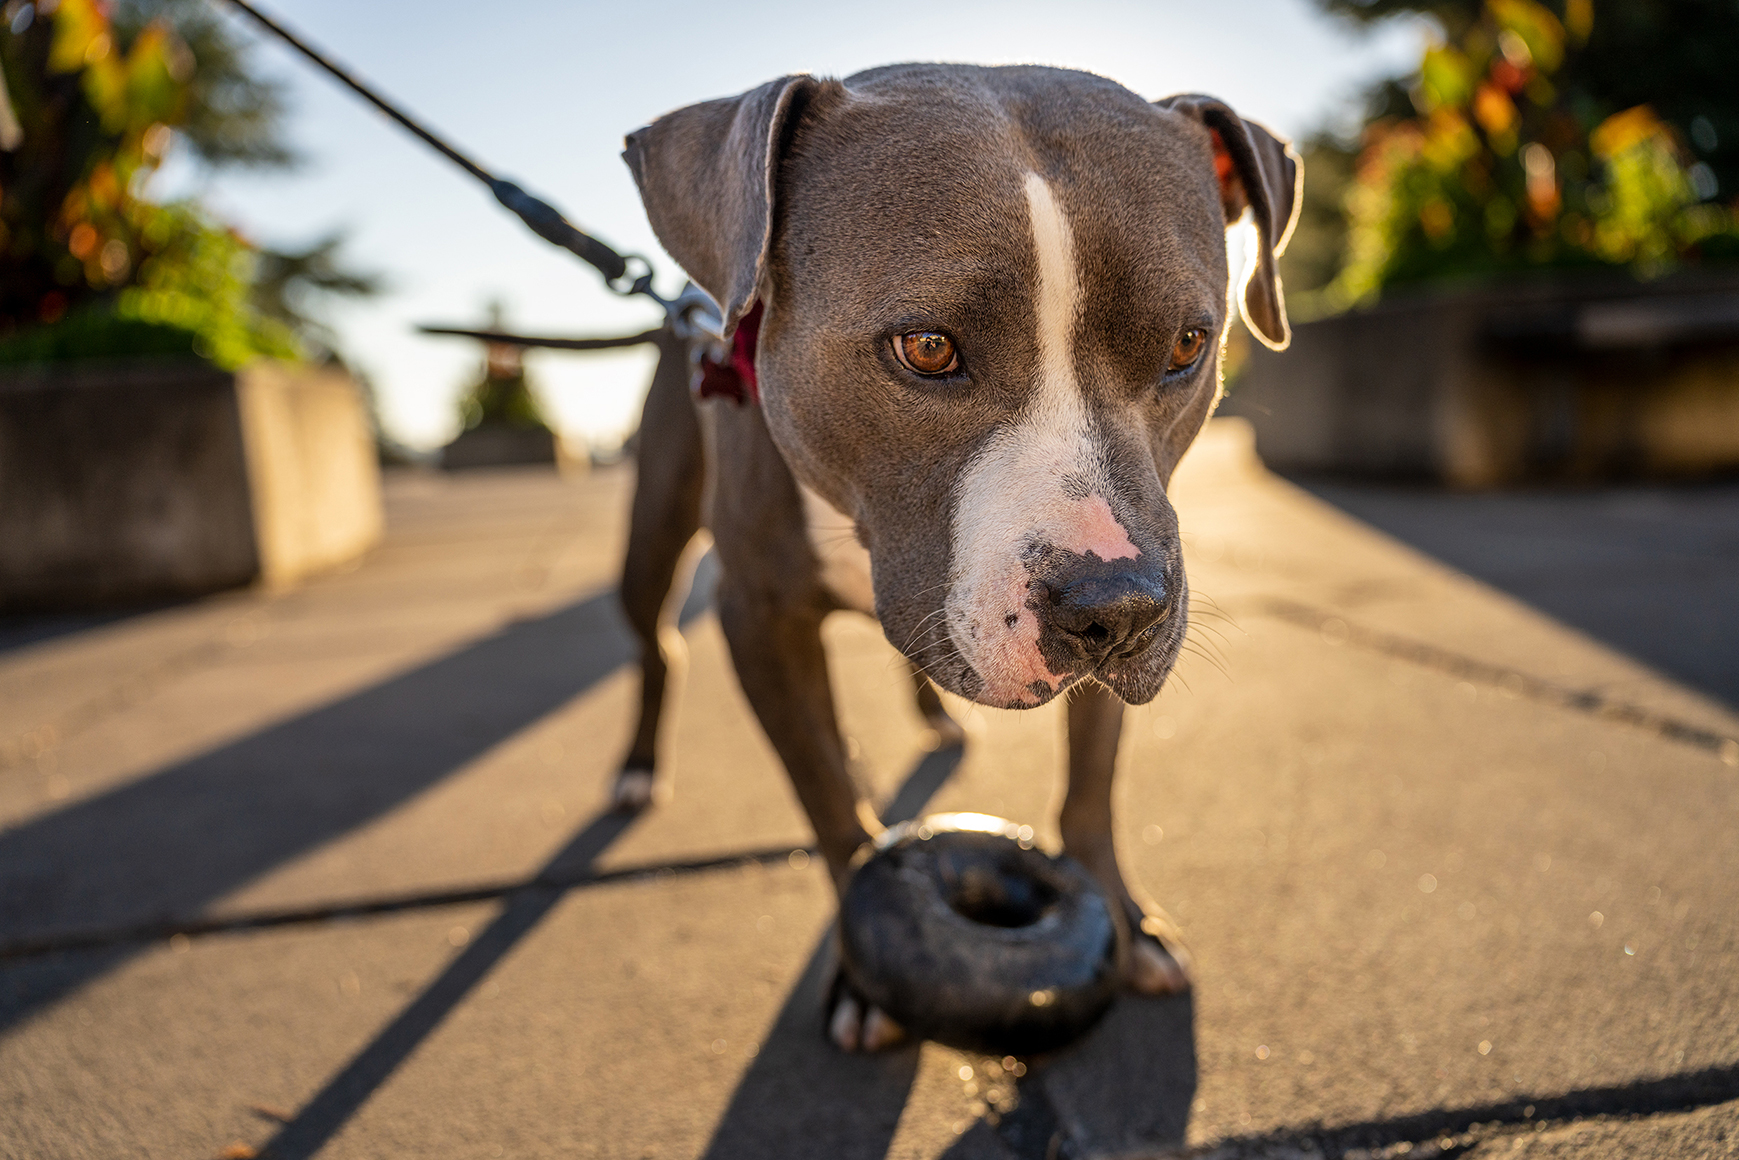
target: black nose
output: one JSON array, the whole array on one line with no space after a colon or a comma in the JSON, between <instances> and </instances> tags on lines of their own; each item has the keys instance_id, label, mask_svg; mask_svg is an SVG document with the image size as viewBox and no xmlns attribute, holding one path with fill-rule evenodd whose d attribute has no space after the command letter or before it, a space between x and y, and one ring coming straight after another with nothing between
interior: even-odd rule
<instances>
[{"instance_id":1,"label":"black nose","mask_svg":"<svg viewBox=\"0 0 1739 1160\"><path fill-rule=\"evenodd\" d=\"M1133 656L1146 648L1158 634L1157 627L1171 614L1171 597L1160 580L1135 573L1105 577L1086 578L1051 588L1050 628L1093 665Z\"/></svg>"}]
</instances>

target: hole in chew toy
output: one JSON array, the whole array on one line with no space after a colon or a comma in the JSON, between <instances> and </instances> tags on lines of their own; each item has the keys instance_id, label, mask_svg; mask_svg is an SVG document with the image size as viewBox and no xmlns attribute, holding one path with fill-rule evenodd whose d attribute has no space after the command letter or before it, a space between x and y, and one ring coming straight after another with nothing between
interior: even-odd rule
<instances>
[{"instance_id":1,"label":"hole in chew toy","mask_svg":"<svg viewBox=\"0 0 1739 1160\"><path fill-rule=\"evenodd\" d=\"M1083 866L1032 847L1029 829L983 814L930 816L889 830L878 842L875 854L858 867L842 901L840 925L842 972L858 995L916 1034L950 1045L1002 1055L1041 1051L1063 1045L1093 1025L1111 1003L1116 987L1116 928L1110 904Z\"/></svg>"},{"instance_id":2,"label":"hole in chew toy","mask_svg":"<svg viewBox=\"0 0 1739 1160\"><path fill-rule=\"evenodd\" d=\"M1011 929L1030 926L1039 921L1057 902L1059 892L1048 883L1034 877L1015 857L969 858L957 850L942 852L938 858L938 870L946 889L945 900L954 912L976 923Z\"/></svg>"}]
</instances>

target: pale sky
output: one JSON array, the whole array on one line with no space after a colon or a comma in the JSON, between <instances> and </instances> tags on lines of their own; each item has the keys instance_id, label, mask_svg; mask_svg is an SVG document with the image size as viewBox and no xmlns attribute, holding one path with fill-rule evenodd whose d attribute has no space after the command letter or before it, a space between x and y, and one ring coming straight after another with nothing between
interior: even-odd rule
<instances>
[{"instance_id":1,"label":"pale sky","mask_svg":"<svg viewBox=\"0 0 1739 1160\"><path fill-rule=\"evenodd\" d=\"M913 59L1062 65L1098 71L1151 98L1188 90L1219 96L1243 114L1296 137L1344 111L1362 83L1414 64L1427 26L1414 19L1362 33L1321 15L1305 0L1001 3L931 2L913 6L779 3L703 4L680 0L653 5L510 0L489 4L428 0L260 0L262 7L375 85L493 171L538 194L622 252L639 251L653 260L663 291L680 288L682 272L656 245L619 152L623 134L676 106L737 93L789 72L844 76L867 67ZM288 51L262 40L257 62L290 84L290 136L308 163L286 174L204 176L173 160L158 189L200 194L219 215L259 242L300 245L337 226L349 230L348 260L387 276L389 292L370 302L333 312L345 353L374 380L390 433L417 447L438 446L456 430L455 396L475 372L481 350L470 341L419 336L415 323L480 324L489 298L502 299L511 325L526 333L619 334L656 324L656 307L608 294L591 268L533 236L468 176ZM527 362L544 400L565 434L609 446L631 429L650 369L648 350L605 354L535 354Z\"/></svg>"}]
</instances>

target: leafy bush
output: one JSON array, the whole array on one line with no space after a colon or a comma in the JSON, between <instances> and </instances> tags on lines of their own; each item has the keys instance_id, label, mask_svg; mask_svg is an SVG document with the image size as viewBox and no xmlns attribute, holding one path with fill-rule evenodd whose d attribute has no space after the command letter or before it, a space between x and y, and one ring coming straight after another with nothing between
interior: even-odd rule
<instances>
[{"instance_id":1,"label":"leafy bush","mask_svg":"<svg viewBox=\"0 0 1739 1160\"><path fill-rule=\"evenodd\" d=\"M1372 299L1386 288L1432 280L1485 277L1538 269L1617 267L1646 278L1698 260L1739 258L1739 212L1715 199L1720 184L1713 168L1696 158L1679 131L1644 103L1612 112L1590 85L1593 73L1577 59L1589 44L1596 12L1591 0L1566 0L1562 17L1536 0L1486 0L1470 13L1458 4L1445 5L1447 17L1463 16L1458 30L1427 49L1412 83L1377 91L1375 104L1402 91L1409 109L1380 114L1367 123L1343 204L1346 217L1344 264L1315 305L1334 310Z\"/></svg>"},{"instance_id":2,"label":"leafy bush","mask_svg":"<svg viewBox=\"0 0 1739 1160\"><path fill-rule=\"evenodd\" d=\"M256 251L190 203L158 205L142 196L143 187L160 163L177 127L191 123L207 138L218 137L207 93L234 95L242 81L195 77L200 66L168 15L177 5L125 5L131 25L111 19L109 6L96 0L61 0L51 3L6 5L10 22L0 33L0 64L23 131L20 147L0 156L0 332L11 358L29 350L55 358L190 350L230 368L256 356L297 357L302 347L286 324L264 316L249 303ZM235 154L251 139L244 132L223 139ZM262 105L240 106L258 128ZM31 327L47 327L43 334L20 333ZM261 146L255 160L270 156Z\"/></svg>"},{"instance_id":3,"label":"leafy bush","mask_svg":"<svg viewBox=\"0 0 1739 1160\"><path fill-rule=\"evenodd\" d=\"M88 358L95 359L147 356L194 356L199 336L190 330L162 323L119 318L108 310L84 310L68 315L56 323L23 329L0 339L0 365L46 363Z\"/></svg>"}]
</instances>

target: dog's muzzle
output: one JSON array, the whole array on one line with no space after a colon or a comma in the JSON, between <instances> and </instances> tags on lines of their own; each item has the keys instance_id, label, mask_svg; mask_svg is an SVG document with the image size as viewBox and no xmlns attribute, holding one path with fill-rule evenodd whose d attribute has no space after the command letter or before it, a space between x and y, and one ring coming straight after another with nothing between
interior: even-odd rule
<instances>
[{"instance_id":1,"label":"dog's muzzle","mask_svg":"<svg viewBox=\"0 0 1739 1160\"><path fill-rule=\"evenodd\" d=\"M1156 695L1170 668L1181 640L1182 594L1185 590L1181 569L1143 570L1092 560L1077 568L1065 569L1030 584L1028 605L1037 615L1040 627L1038 648L1052 672L1094 677L1129 703L1144 703Z\"/></svg>"},{"instance_id":2,"label":"dog's muzzle","mask_svg":"<svg viewBox=\"0 0 1739 1160\"><path fill-rule=\"evenodd\" d=\"M1139 572L1081 578L1064 584L1036 583L1042 629L1041 650L1072 660L1069 669L1097 671L1109 665L1121 666L1135 660L1157 640L1174 607L1171 593L1163 581Z\"/></svg>"}]
</instances>

